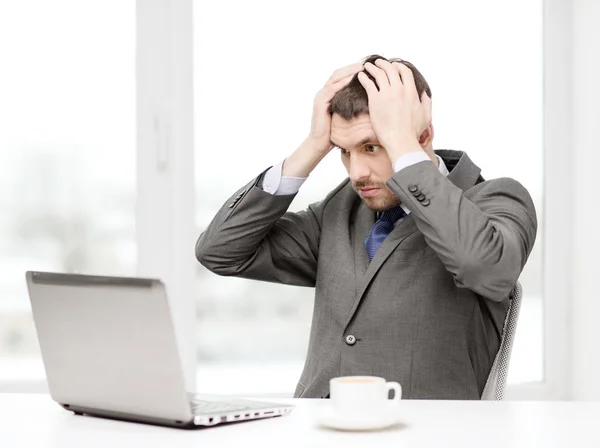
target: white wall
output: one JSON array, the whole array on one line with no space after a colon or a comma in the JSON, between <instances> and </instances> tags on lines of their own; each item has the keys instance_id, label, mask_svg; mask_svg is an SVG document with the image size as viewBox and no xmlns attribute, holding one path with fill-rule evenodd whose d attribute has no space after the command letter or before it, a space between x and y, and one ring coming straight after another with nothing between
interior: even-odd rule
<instances>
[{"instance_id":1,"label":"white wall","mask_svg":"<svg viewBox=\"0 0 600 448\"><path fill-rule=\"evenodd\" d=\"M600 320L599 280L600 274L600 196L599 170L600 147L598 136L600 129L600 16L600 0L572 0L573 61L572 116L572 146L564 148L564 156L571 158L573 166L572 199L572 260L571 275L572 282L570 302L571 306L571 398L577 400L600 400Z\"/></svg>"}]
</instances>

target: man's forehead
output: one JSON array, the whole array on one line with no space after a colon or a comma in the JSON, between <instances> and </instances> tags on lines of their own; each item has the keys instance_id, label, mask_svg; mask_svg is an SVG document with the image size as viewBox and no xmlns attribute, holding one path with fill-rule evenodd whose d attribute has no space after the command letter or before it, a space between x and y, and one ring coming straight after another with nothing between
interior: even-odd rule
<instances>
[{"instance_id":1,"label":"man's forehead","mask_svg":"<svg viewBox=\"0 0 600 448\"><path fill-rule=\"evenodd\" d=\"M334 115L332 118L331 137L332 143L337 146L347 149L351 146L359 146L367 142L377 142L377 138L372 128L368 115L364 115L348 120L344 120L342 117Z\"/></svg>"},{"instance_id":2,"label":"man's forehead","mask_svg":"<svg viewBox=\"0 0 600 448\"><path fill-rule=\"evenodd\" d=\"M347 119L344 118L335 112L332 116L332 127L343 129L346 128L362 127L367 126L371 128L370 118L368 114L363 114Z\"/></svg>"}]
</instances>

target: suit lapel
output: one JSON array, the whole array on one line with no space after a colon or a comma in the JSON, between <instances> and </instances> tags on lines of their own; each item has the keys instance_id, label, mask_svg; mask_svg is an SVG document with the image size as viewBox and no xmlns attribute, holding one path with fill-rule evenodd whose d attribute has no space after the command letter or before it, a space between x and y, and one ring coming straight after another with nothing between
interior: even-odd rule
<instances>
[{"instance_id":1,"label":"suit lapel","mask_svg":"<svg viewBox=\"0 0 600 448\"><path fill-rule=\"evenodd\" d=\"M355 265L357 265L356 261L359 256L357 252L361 251L364 256L366 266L366 271L356 273L356 296L349 316L346 321L347 326L355 312L366 289L379 269L400 243L408 236L418 230L414 219L411 215L407 215L401 223L396 226L383 242L377 251L372 261L369 264L367 252L364 246L363 241L369 232L372 225L367 229L362 229L364 232L359 245L355 245Z\"/></svg>"},{"instance_id":2,"label":"suit lapel","mask_svg":"<svg viewBox=\"0 0 600 448\"><path fill-rule=\"evenodd\" d=\"M375 213L371 210L359 199L359 204L355 216L352 231L352 243L354 247L355 288L355 297L358 297L359 289L364 281L367 270L369 266L369 259L364 244L364 239L368 234L375 221Z\"/></svg>"}]
</instances>

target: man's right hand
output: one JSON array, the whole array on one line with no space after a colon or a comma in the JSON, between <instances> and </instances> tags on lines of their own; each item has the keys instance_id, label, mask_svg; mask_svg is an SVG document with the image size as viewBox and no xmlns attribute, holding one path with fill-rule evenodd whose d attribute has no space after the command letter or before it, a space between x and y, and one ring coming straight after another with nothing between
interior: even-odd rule
<instances>
[{"instance_id":1,"label":"man's right hand","mask_svg":"<svg viewBox=\"0 0 600 448\"><path fill-rule=\"evenodd\" d=\"M331 129L331 116L328 111L329 105L334 96L350 82L354 75L364 69L363 63L357 63L342 68L335 71L321 90L316 94L313 105L313 112L310 133L298 149L285 160L283 167L282 176L307 177L318 164L329 152L332 148L330 137Z\"/></svg>"}]
</instances>

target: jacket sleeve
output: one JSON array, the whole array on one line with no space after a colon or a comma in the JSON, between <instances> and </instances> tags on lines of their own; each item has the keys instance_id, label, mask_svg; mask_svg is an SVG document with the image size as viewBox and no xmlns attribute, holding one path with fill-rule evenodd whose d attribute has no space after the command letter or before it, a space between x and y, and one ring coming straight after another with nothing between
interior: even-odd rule
<instances>
[{"instance_id":1,"label":"jacket sleeve","mask_svg":"<svg viewBox=\"0 0 600 448\"><path fill-rule=\"evenodd\" d=\"M299 286L314 286L316 279L318 251L324 202L313 204L303 211L296 213L286 211L296 195L273 195L262 190L261 185L263 173L238 191L226 202L197 241L195 250L198 261L214 273L225 276L233 276Z\"/></svg>"},{"instance_id":2,"label":"jacket sleeve","mask_svg":"<svg viewBox=\"0 0 600 448\"><path fill-rule=\"evenodd\" d=\"M427 160L402 169L386 183L411 212L419 229L424 235L426 241L436 252L447 269L453 276L457 286L467 288L493 301L502 301L507 297L523 269L535 242L537 227L536 211L532 200L526 189L514 179L502 178L484 182L465 192L440 173L435 165Z\"/></svg>"}]
</instances>

